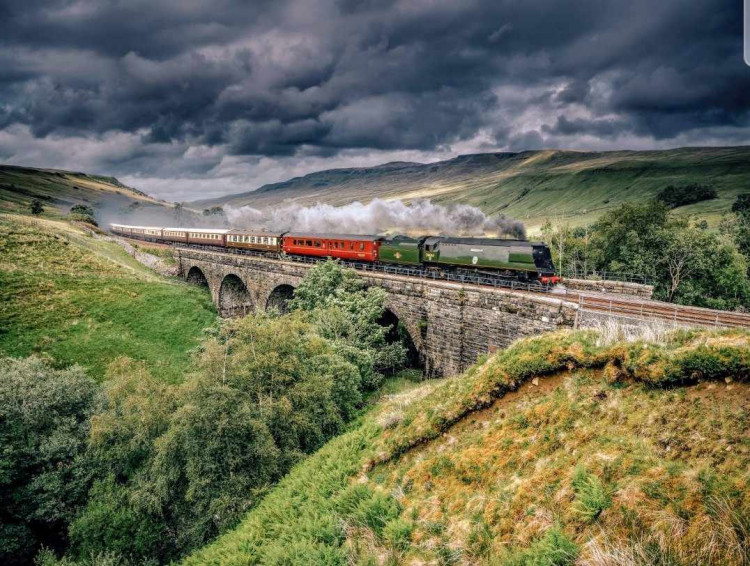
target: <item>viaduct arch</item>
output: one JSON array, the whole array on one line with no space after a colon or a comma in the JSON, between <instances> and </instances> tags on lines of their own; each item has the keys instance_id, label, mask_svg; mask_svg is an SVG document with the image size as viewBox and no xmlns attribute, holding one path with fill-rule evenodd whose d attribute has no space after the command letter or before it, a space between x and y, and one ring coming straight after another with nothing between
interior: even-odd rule
<instances>
[{"instance_id":1,"label":"viaduct arch","mask_svg":"<svg viewBox=\"0 0 750 566\"><path fill-rule=\"evenodd\" d=\"M429 375L437 376L457 374L474 364L479 356L507 346L518 338L575 325L578 305L557 298L443 281L413 278L377 272L358 272L367 285L381 287L387 291L386 309L402 324L412 341L416 352ZM202 273L221 316L239 316L257 310L274 308L283 312L294 288L298 286L311 264L211 251L177 248L179 272L185 279L196 282L197 273Z\"/></svg>"}]
</instances>

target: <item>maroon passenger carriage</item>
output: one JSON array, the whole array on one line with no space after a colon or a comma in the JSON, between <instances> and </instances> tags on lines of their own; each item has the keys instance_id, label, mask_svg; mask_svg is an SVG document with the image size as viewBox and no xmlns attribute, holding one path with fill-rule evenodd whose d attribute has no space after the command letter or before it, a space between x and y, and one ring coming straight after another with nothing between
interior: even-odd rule
<instances>
[{"instance_id":1,"label":"maroon passenger carriage","mask_svg":"<svg viewBox=\"0 0 750 566\"><path fill-rule=\"evenodd\" d=\"M286 233L283 238L282 249L286 254L320 257L329 257L348 260L368 262L378 262L378 251L383 238L379 236L365 235L327 234L293 233Z\"/></svg>"}]
</instances>

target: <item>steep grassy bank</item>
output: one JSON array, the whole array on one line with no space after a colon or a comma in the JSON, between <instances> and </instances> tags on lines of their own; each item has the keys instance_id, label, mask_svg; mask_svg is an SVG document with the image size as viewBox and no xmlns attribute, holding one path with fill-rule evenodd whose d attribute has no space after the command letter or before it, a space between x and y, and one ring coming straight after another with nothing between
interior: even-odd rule
<instances>
[{"instance_id":1,"label":"steep grassy bank","mask_svg":"<svg viewBox=\"0 0 750 566\"><path fill-rule=\"evenodd\" d=\"M333 441L293 470L239 526L187 560L189 564L292 564L300 562L327 564L746 564L750 562L750 432L750 335L738 332L677 334L663 344L601 344L593 333L552 334L522 342L459 377L423 385L385 400L355 429Z\"/></svg>"},{"instance_id":2,"label":"steep grassy bank","mask_svg":"<svg viewBox=\"0 0 750 566\"><path fill-rule=\"evenodd\" d=\"M89 369L92 377L100 380L109 361L123 355L145 361L155 376L170 381L179 381L189 365L189 351L197 345L203 329L217 320L215 310L207 292L179 281L161 278L137 262L115 243L98 241L69 223L14 216L1 216L0 222L0 352L5 355L24 356L34 353L49 354L61 365L78 363Z\"/></svg>"}]
</instances>

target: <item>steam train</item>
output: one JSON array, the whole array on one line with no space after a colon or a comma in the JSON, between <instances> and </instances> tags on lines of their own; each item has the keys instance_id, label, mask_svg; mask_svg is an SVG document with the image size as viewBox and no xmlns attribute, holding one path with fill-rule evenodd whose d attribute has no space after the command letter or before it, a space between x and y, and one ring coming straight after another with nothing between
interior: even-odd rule
<instances>
[{"instance_id":1,"label":"steam train","mask_svg":"<svg viewBox=\"0 0 750 566\"><path fill-rule=\"evenodd\" d=\"M561 279L556 275L548 246L542 242L508 239L425 236L417 238L402 235L388 236L284 232L278 233L229 229L179 228L148 227L111 224L111 231L118 235L156 242L248 250L276 257L292 256L327 257L357 262L401 265L420 269L497 275L524 281L554 284Z\"/></svg>"}]
</instances>

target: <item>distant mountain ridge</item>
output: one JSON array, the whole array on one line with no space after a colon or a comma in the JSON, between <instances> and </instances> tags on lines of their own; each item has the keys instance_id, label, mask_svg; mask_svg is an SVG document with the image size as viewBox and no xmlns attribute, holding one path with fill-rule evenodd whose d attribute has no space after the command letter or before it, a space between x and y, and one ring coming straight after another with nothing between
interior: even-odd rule
<instances>
[{"instance_id":1,"label":"distant mountain ridge","mask_svg":"<svg viewBox=\"0 0 750 566\"><path fill-rule=\"evenodd\" d=\"M323 203L339 206L356 201L366 202L375 198L412 200L425 197L442 204L463 203L477 206L487 213L502 213L519 219L533 227L550 217L567 218L572 225L589 223L605 211L626 202L650 199L665 186L696 183L713 185L717 190L719 198L686 207L678 212L697 214L713 222L729 209L737 194L750 191L750 146L708 147L645 151L626 150L601 152L556 150L471 154L433 163L392 162L370 167L325 170L263 186L254 191L194 202L192 206L206 208L213 206L251 206L259 209L293 203L306 206Z\"/></svg>"}]
</instances>

